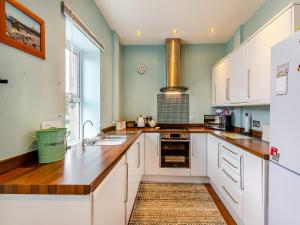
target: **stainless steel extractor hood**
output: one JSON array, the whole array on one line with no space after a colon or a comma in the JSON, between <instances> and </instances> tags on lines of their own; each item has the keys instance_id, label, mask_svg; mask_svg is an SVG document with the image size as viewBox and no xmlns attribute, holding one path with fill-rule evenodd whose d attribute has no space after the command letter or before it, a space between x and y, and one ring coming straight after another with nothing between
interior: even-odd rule
<instances>
[{"instance_id":1,"label":"stainless steel extractor hood","mask_svg":"<svg viewBox=\"0 0 300 225\"><path fill-rule=\"evenodd\" d=\"M184 92L188 90L188 88L181 85L180 68L180 39L178 38L170 38L166 40L166 78L167 86L160 89L161 92Z\"/></svg>"}]
</instances>

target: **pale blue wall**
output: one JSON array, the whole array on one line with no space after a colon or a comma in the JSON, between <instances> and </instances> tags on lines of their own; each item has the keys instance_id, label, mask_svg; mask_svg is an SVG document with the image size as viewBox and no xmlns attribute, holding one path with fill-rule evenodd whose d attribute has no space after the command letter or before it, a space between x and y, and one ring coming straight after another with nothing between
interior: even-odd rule
<instances>
[{"instance_id":1,"label":"pale blue wall","mask_svg":"<svg viewBox=\"0 0 300 225\"><path fill-rule=\"evenodd\" d=\"M0 43L0 77L9 79L9 85L1 85L0 90L0 119L1 123L0 134L0 160L2 159L29 151L32 140L30 136L34 131L40 128L40 121L59 120L64 120L65 108L64 86L65 72L64 52L65 44L65 20L61 13L61 0L42 1L38 0L20 0L21 3L45 20L46 30L46 60L42 60L28 54ZM112 96L112 48L113 44L112 37L112 32L106 21L97 8L94 0L65 0L68 4L78 15L94 34L103 42L105 49L102 62L102 80L103 94L102 101L104 106L102 109L102 120L107 123L112 121L112 108L113 103Z\"/></svg>"},{"instance_id":2,"label":"pale blue wall","mask_svg":"<svg viewBox=\"0 0 300 225\"><path fill-rule=\"evenodd\" d=\"M250 125L250 129L261 131L262 131L262 126L270 123L270 106L249 106L245 107L236 107L232 108L233 113L232 122L235 127L244 127L244 118L246 113L248 113L250 120L251 125ZM256 120L260 121L260 128L254 127L252 125L253 125L252 121L254 120Z\"/></svg>"},{"instance_id":3,"label":"pale blue wall","mask_svg":"<svg viewBox=\"0 0 300 225\"><path fill-rule=\"evenodd\" d=\"M148 46L122 46L122 58L121 100L122 118L128 120L136 119L141 113L143 116L150 115L156 118L157 114L156 103L156 96L159 92L160 88L166 85L165 49L164 45L152 45ZM191 88L188 92L190 95L190 116L195 116L195 123L203 122L203 114L211 113L211 67L224 56L224 44L206 44L202 45L181 45L181 66L182 84ZM144 75L137 74L137 65L144 64L147 69Z\"/></svg>"},{"instance_id":4,"label":"pale blue wall","mask_svg":"<svg viewBox=\"0 0 300 225\"><path fill-rule=\"evenodd\" d=\"M226 52L227 53L229 53L234 49L239 46L238 41L234 41L239 39L241 44L242 43L246 40L264 25L277 14L292 2L294 1L292 0L266 0L262 6L243 24L242 24L228 41L225 46ZM237 32L237 31L241 31L242 32Z\"/></svg>"},{"instance_id":5,"label":"pale blue wall","mask_svg":"<svg viewBox=\"0 0 300 225\"><path fill-rule=\"evenodd\" d=\"M148 46L122 46L121 67L122 65L121 80L121 118L127 120L135 120L141 113L143 116L150 115L156 117L156 95L165 82L165 53L164 46L160 45L150 45ZM144 75L139 75L137 72L137 66L143 63L146 67L146 71Z\"/></svg>"},{"instance_id":6,"label":"pale blue wall","mask_svg":"<svg viewBox=\"0 0 300 225\"><path fill-rule=\"evenodd\" d=\"M230 52L241 44L243 40L243 25L241 25L234 33L233 35L225 45L225 50L226 54L229 54Z\"/></svg>"},{"instance_id":7,"label":"pale blue wall","mask_svg":"<svg viewBox=\"0 0 300 225\"><path fill-rule=\"evenodd\" d=\"M264 4L255 12L250 19L244 23L243 27L243 31L244 41L248 38L253 34L267 22L292 2L294 1L292 0L266 0Z\"/></svg>"}]
</instances>

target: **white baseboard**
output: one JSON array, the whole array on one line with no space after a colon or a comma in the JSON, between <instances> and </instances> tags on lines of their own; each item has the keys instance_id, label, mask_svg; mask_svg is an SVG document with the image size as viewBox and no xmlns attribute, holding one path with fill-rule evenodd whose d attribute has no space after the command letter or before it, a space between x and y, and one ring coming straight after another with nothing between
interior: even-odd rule
<instances>
[{"instance_id":1,"label":"white baseboard","mask_svg":"<svg viewBox=\"0 0 300 225\"><path fill-rule=\"evenodd\" d=\"M210 181L209 177L200 177L182 176L173 176L155 175L144 175L142 178L142 182L149 182L168 183L195 183L200 184L209 183Z\"/></svg>"}]
</instances>

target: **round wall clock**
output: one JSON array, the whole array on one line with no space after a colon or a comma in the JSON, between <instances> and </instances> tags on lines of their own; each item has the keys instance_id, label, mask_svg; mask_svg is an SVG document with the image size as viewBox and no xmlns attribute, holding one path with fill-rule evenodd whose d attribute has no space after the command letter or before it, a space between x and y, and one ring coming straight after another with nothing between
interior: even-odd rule
<instances>
[{"instance_id":1,"label":"round wall clock","mask_svg":"<svg viewBox=\"0 0 300 225\"><path fill-rule=\"evenodd\" d=\"M138 66L137 70L139 74L144 74L146 70L146 67L142 64Z\"/></svg>"}]
</instances>

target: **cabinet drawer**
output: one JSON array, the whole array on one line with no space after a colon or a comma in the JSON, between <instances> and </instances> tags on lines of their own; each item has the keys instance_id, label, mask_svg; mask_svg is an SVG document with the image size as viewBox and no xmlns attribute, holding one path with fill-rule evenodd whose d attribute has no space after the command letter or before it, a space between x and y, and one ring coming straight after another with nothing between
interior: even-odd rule
<instances>
[{"instance_id":1,"label":"cabinet drawer","mask_svg":"<svg viewBox=\"0 0 300 225\"><path fill-rule=\"evenodd\" d=\"M222 179L221 184L221 192L228 204L235 212L241 219L242 217L242 204L243 206L242 197L242 192L240 191L226 179Z\"/></svg>"},{"instance_id":2,"label":"cabinet drawer","mask_svg":"<svg viewBox=\"0 0 300 225\"><path fill-rule=\"evenodd\" d=\"M240 174L240 160L234 159L236 158L230 157L232 156L228 154L227 151L223 150L221 156L221 160L222 164L225 164L226 165L234 171L235 173Z\"/></svg>"},{"instance_id":3,"label":"cabinet drawer","mask_svg":"<svg viewBox=\"0 0 300 225\"><path fill-rule=\"evenodd\" d=\"M229 182L235 186L239 189L241 189L241 185L240 181L241 183L240 175L234 172L230 167L225 164L222 164L222 168L221 168L223 179L227 179L228 181Z\"/></svg>"},{"instance_id":4,"label":"cabinet drawer","mask_svg":"<svg viewBox=\"0 0 300 225\"><path fill-rule=\"evenodd\" d=\"M227 153L228 155L237 160L240 160L240 157L241 153L239 149L239 148L236 147L226 142L223 142L222 145L222 151Z\"/></svg>"}]
</instances>

